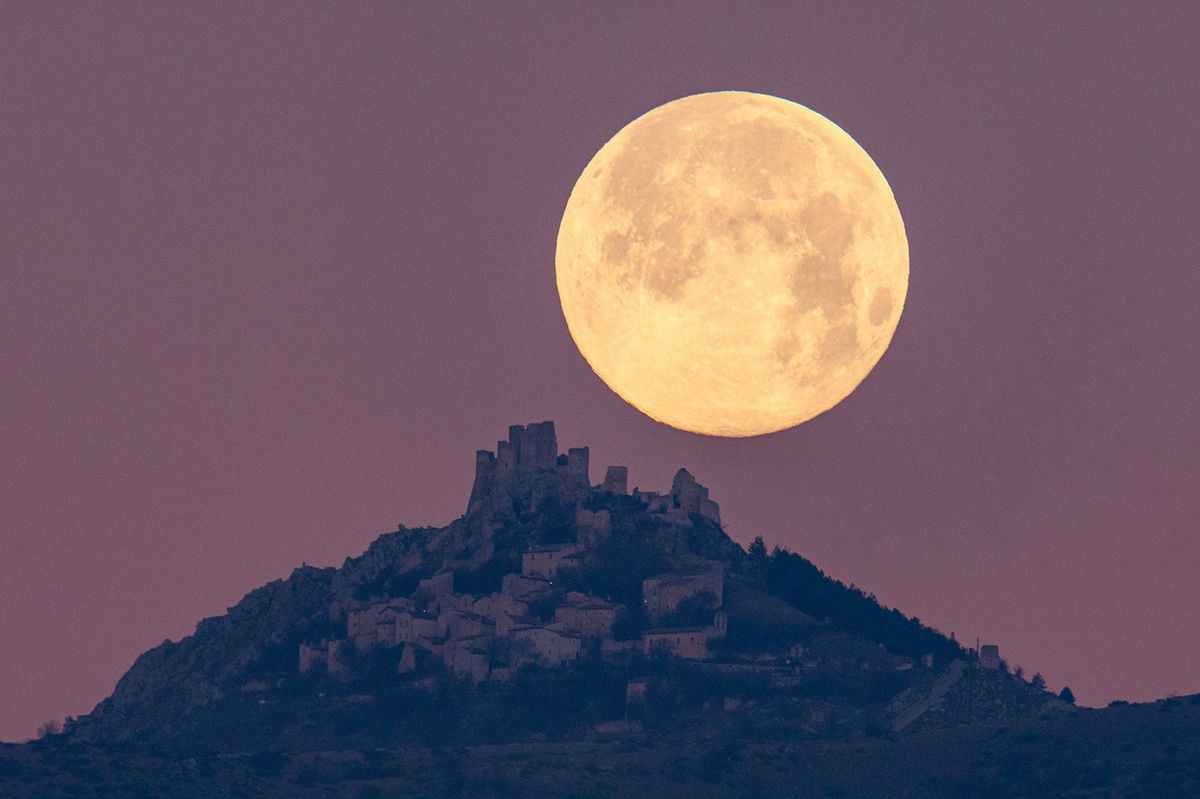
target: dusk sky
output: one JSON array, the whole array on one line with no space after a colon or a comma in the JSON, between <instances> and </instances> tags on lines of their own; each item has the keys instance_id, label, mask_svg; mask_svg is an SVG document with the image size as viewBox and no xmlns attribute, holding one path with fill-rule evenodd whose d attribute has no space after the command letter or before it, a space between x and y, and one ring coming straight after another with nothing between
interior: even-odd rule
<instances>
[{"instance_id":1,"label":"dusk sky","mask_svg":"<svg viewBox=\"0 0 1200 799\"><path fill-rule=\"evenodd\" d=\"M629 466L631 486L664 491L681 465L709 488L735 541L779 544L965 643L998 643L1003 657L1093 705L1200 692L1200 280L1199 8L1195 3L917 4L830 4L776 14L775 4L549 3L512 4L7 4L0 18L0 741L27 738L41 721L89 712L139 654L302 564L337 565L398 525L444 525L465 511L477 449L492 448L510 424L555 420L561 448L590 445L593 483L609 463ZM824 113L858 141L889 180L906 225L912 264L907 304L889 351L857 391L829 412L791 430L745 440L684 433L648 419L609 390L578 353L563 319L554 281L555 238L569 192L587 161L625 123L672 98L727 88L777 95Z\"/></svg>"}]
</instances>

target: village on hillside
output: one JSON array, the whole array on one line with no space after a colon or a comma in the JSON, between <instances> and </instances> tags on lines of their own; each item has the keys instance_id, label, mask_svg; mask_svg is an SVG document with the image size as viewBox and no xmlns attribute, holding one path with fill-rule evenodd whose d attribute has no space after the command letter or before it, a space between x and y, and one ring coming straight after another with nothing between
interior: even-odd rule
<instances>
[{"instance_id":1,"label":"village on hillside","mask_svg":"<svg viewBox=\"0 0 1200 799\"><path fill-rule=\"evenodd\" d=\"M351 653L402 646L398 673L410 672L431 659L440 660L452 674L475 681L506 680L527 663L553 668L585 655L614 656L634 650L648 654L655 652L691 659L709 658L709 642L725 634L726 617L721 608L724 574L721 564L690 572L665 574L643 582L643 604L652 624L672 614L688 599L713 608L713 624L682 627L650 627L637 639L617 640L612 629L622 606L575 591L569 591L553 609L553 621L544 621L530 610L540 598L554 595L556 573L580 551L576 543L533 547L523 554L521 572L504 575L501 591L483 596L454 593L454 572L447 571L422 580L413 596L378 600L344 608L334 604L330 615L344 617L347 637L299 647L299 671L305 674L320 666L334 679L351 677Z\"/></svg>"},{"instance_id":2,"label":"village on hillside","mask_svg":"<svg viewBox=\"0 0 1200 799\"><path fill-rule=\"evenodd\" d=\"M627 467L609 466L601 485L588 484L588 448L575 448L559 455L552 421L509 428L509 440L499 442L496 451L478 451L475 478L465 518L489 521L517 511L534 512L551 502L574 509L574 540L528 546L520 554L520 570L502 575L499 591L479 595L455 590L455 570L448 565L421 580L409 595L337 600L329 608L330 626L339 636L300 644L297 659L300 674L322 673L336 680L351 679L363 655L390 650L398 673L420 676L441 670L474 682L507 681L526 664L552 668L583 658L619 660L636 653L701 661L713 659L728 627L725 566L718 560L693 559L683 568L643 579L637 609L577 590L563 577L579 570L612 533L610 513L590 500L629 497L665 524L686 528L701 522L720 523L719 507L688 471L679 469L667 494L628 489ZM997 668L995 647L985 647L985 667ZM795 646L786 659L795 665L804 659L803 647ZM893 668L910 668L915 664L907 658L894 658ZM632 616L638 624L621 624Z\"/></svg>"}]
</instances>

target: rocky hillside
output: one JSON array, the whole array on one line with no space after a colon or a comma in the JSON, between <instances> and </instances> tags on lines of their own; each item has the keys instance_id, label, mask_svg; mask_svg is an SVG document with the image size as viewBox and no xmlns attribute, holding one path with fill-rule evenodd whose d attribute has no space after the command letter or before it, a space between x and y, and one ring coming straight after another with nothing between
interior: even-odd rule
<instances>
[{"instance_id":1,"label":"rocky hillside","mask_svg":"<svg viewBox=\"0 0 1200 799\"><path fill-rule=\"evenodd\" d=\"M503 713L506 689L474 688L454 681L470 673L474 682L523 674L511 690L542 680L594 679L597 699L575 723L602 724L628 716L628 675L644 671L650 704L672 701L676 709L709 703L782 702L795 709L796 729L850 732L885 728L919 702L952 662L970 657L957 644L860 591L830 579L806 559L780 549L768 554L759 541L747 553L721 530L718 506L688 472L679 470L668 493L627 491L624 467L610 467L602 484L590 486L587 448L558 455L552 422L512 428L494 452L481 450L466 514L443 528L402 529L382 535L361 555L336 568L302 568L250 593L225 615L200 621L193 636L166 642L140 656L107 699L69 728L67 736L78 741L185 739L201 727L223 728L222 713L238 714L244 704L307 702L302 718L328 717L329 724L355 724L351 699L344 713L319 705L328 697L394 694L396 703L423 706L410 689L457 691L457 696L492 696L475 704ZM480 606L517 602L508 635L554 633L576 648L560 659L518 658L515 640L488 632L487 649L461 647L476 663L465 671L449 655L457 641L481 636L456 633L447 615L478 619ZM384 605L430 624L423 637L378 639L353 627ZM1018 716L1041 704L1048 695L1009 701L1028 693L1025 684L998 674L986 684ZM718 575L715 591L664 592L659 607L647 604L649 587L697 574ZM610 610L603 631L586 635L570 625L580 609ZM559 572L539 572L529 553L571 553ZM302 674L298 655L305 647L332 675ZM708 649L684 650L686 624L700 625ZM291 730L297 748L316 743L319 732L299 722ZM931 706L921 722L958 723L959 717ZM461 729L487 722L464 704ZM537 589L515 599L514 574ZM513 735L538 733L534 720ZM400 737L421 735L415 721ZM802 702L787 691L813 694ZM844 713L826 712L838 701Z\"/></svg>"}]
</instances>

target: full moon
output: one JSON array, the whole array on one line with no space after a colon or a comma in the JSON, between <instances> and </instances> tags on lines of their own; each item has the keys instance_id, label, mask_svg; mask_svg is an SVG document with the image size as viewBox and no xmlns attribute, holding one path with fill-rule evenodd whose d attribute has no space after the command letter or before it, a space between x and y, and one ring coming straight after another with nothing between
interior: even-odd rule
<instances>
[{"instance_id":1,"label":"full moon","mask_svg":"<svg viewBox=\"0 0 1200 799\"><path fill-rule=\"evenodd\" d=\"M908 247L903 222L889 184L868 154L838 125L800 104L758 93L723 91L688 96L657 107L622 128L592 157L572 190L557 234L556 283L570 334L597 375L621 397L652 418L683 431L744 438L798 425L835 406L859 385L887 349L903 309L908 284Z\"/></svg>"}]
</instances>

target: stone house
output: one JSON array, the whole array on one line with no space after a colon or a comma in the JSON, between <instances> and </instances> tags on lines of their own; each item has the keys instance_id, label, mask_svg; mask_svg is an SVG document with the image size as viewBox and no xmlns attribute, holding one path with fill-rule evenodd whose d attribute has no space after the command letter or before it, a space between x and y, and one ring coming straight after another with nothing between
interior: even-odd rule
<instances>
[{"instance_id":1,"label":"stone house","mask_svg":"<svg viewBox=\"0 0 1200 799\"><path fill-rule=\"evenodd\" d=\"M687 626L650 629L643 634L642 647L645 654L659 652L687 659L708 659L711 655L709 645L712 640L725 637L727 629L727 614L723 611L717 611L714 615L714 624L706 626Z\"/></svg>"},{"instance_id":2,"label":"stone house","mask_svg":"<svg viewBox=\"0 0 1200 799\"><path fill-rule=\"evenodd\" d=\"M530 602L542 593L552 590L553 584L549 578L539 576L510 573L503 576L502 581L502 593L512 597L522 602Z\"/></svg>"},{"instance_id":3,"label":"stone house","mask_svg":"<svg viewBox=\"0 0 1200 799\"><path fill-rule=\"evenodd\" d=\"M399 644L412 642L422 637L436 637L438 633L438 618L412 610L403 610L385 609L376 622L377 642L385 648Z\"/></svg>"},{"instance_id":4,"label":"stone house","mask_svg":"<svg viewBox=\"0 0 1200 799\"><path fill-rule=\"evenodd\" d=\"M509 632L510 650L510 666L517 667L527 662L535 662L547 667L555 667L576 659L579 655L582 647L581 638L576 634L543 626L516 627Z\"/></svg>"},{"instance_id":5,"label":"stone house","mask_svg":"<svg viewBox=\"0 0 1200 799\"><path fill-rule=\"evenodd\" d=\"M504 593L494 593L476 599L470 609L475 613L492 619L496 621L504 614L516 616L523 615L528 612L528 605L512 596Z\"/></svg>"},{"instance_id":6,"label":"stone house","mask_svg":"<svg viewBox=\"0 0 1200 799\"><path fill-rule=\"evenodd\" d=\"M681 658L703 660L709 657L708 642L715 628L704 626L691 626L687 627L660 628L648 630L643 634L643 650L645 654L662 653Z\"/></svg>"},{"instance_id":7,"label":"stone house","mask_svg":"<svg viewBox=\"0 0 1200 799\"><path fill-rule=\"evenodd\" d=\"M495 627L495 622L488 618L469 611L451 610L439 615L437 619L437 637L460 638L484 634L494 635Z\"/></svg>"},{"instance_id":8,"label":"stone house","mask_svg":"<svg viewBox=\"0 0 1200 799\"><path fill-rule=\"evenodd\" d=\"M686 572L676 572L660 575L643 581L642 597L649 618L654 621L674 612L684 600L695 598L706 592L711 594L714 601L713 607L720 607L723 602L723 567L714 563L711 568Z\"/></svg>"},{"instance_id":9,"label":"stone house","mask_svg":"<svg viewBox=\"0 0 1200 799\"><path fill-rule=\"evenodd\" d=\"M396 598L379 600L347 610L346 621L347 638L353 642L355 647L361 650L369 648L376 643L380 635L377 629L379 622L389 614L399 611L412 609L413 603L409 598ZM384 638L389 637L389 633L384 633Z\"/></svg>"},{"instance_id":10,"label":"stone house","mask_svg":"<svg viewBox=\"0 0 1200 799\"><path fill-rule=\"evenodd\" d=\"M301 642L299 647L298 670L300 674L306 674L318 667L325 668L327 661L327 653L328 641L323 641L315 647Z\"/></svg>"},{"instance_id":11,"label":"stone house","mask_svg":"<svg viewBox=\"0 0 1200 799\"><path fill-rule=\"evenodd\" d=\"M429 613L436 615L452 610L471 611L476 598L472 595L451 593L438 596L429 600L426 608Z\"/></svg>"},{"instance_id":12,"label":"stone house","mask_svg":"<svg viewBox=\"0 0 1200 799\"><path fill-rule=\"evenodd\" d=\"M576 553L579 548L575 543L562 543L531 547L522 554L522 575L550 578L555 577L558 569L566 558Z\"/></svg>"},{"instance_id":13,"label":"stone house","mask_svg":"<svg viewBox=\"0 0 1200 799\"><path fill-rule=\"evenodd\" d=\"M584 597L580 600L572 601L555 608L555 624L565 630L576 633L585 638L596 639L611 638L613 625L619 606L595 597Z\"/></svg>"},{"instance_id":14,"label":"stone house","mask_svg":"<svg viewBox=\"0 0 1200 799\"><path fill-rule=\"evenodd\" d=\"M459 677L464 677L474 682L484 681L489 677L492 640L491 635L481 634L461 637L447 640L442 651L443 662L452 673Z\"/></svg>"},{"instance_id":15,"label":"stone house","mask_svg":"<svg viewBox=\"0 0 1200 799\"><path fill-rule=\"evenodd\" d=\"M351 676L349 664L349 653L352 642L342 639L328 641L326 656L327 674L330 678L342 680L347 679Z\"/></svg>"},{"instance_id":16,"label":"stone house","mask_svg":"<svg viewBox=\"0 0 1200 799\"><path fill-rule=\"evenodd\" d=\"M523 614L511 614L507 612L503 612L494 618L495 626L495 633L497 637L507 637L513 629L525 627L541 626L541 621L536 617Z\"/></svg>"},{"instance_id":17,"label":"stone house","mask_svg":"<svg viewBox=\"0 0 1200 799\"><path fill-rule=\"evenodd\" d=\"M978 664L980 668L994 670L999 670L1001 662L998 645L981 645L979 652Z\"/></svg>"}]
</instances>

